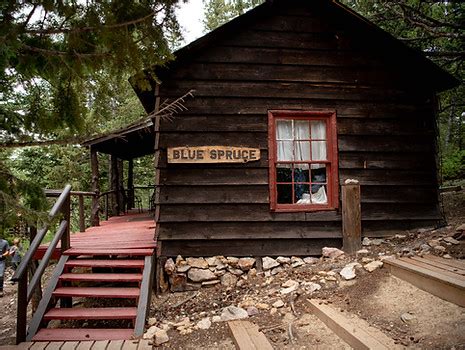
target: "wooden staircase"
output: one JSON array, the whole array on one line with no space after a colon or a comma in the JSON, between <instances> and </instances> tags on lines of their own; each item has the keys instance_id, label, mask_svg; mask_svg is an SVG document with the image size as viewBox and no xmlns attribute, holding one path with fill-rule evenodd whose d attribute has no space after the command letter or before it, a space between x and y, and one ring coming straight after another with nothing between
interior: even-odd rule
<instances>
[{"instance_id":1,"label":"wooden staircase","mask_svg":"<svg viewBox=\"0 0 465 350\"><path fill-rule=\"evenodd\" d=\"M62 255L50 279L39 306L30 323L27 335L27 341L74 341L97 340L125 340L142 336L150 302L151 287L154 269L153 256L155 250L151 248L137 249L114 249L110 250L82 248L71 248ZM59 328L47 328L48 322L60 320ZM90 323L93 328L86 328L82 322Z\"/></svg>"}]
</instances>

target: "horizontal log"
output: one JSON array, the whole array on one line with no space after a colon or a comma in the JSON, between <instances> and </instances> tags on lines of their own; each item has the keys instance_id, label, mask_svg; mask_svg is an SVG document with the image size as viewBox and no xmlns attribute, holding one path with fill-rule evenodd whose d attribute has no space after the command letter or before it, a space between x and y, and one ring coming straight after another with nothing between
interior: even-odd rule
<instances>
[{"instance_id":1,"label":"horizontal log","mask_svg":"<svg viewBox=\"0 0 465 350\"><path fill-rule=\"evenodd\" d=\"M176 167L169 167L165 169L160 169L160 177L162 185L264 185L269 184L268 168L208 168L204 167L194 168L185 168L180 172ZM347 179L355 179L359 180L361 185L379 185L392 186L415 185L424 185L435 186L435 173L432 171L424 171L388 169L340 169L339 175L340 185Z\"/></svg>"},{"instance_id":2,"label":"horizontal log","mask_svg":"<svg viewBox=\"0 0 465 350\"><path fill-rule=\"evenodd\" d=\"M343 51L333 50L317 50L293 48L271 48L240 46L228 46L221 44L217 46L208 48L193 57L193 62L200 63L228 63L267 64L297 65L308 66L332 66L357 67L369 65L373 67L383 65L383 58L370 51L348 50Z\"/></svg>"},{"instance_id":3,"label":"horizontal log","mask_svg":"<svg viewBox=\"0 0 465 350\"><path fill-rule=\"evenodd\" d=\"M203 239L274 239L283 238L287 239L304 238L341 238L341 222L294 222L214 222L164 223L160 224L158 238L161 240Z\"/></svg>"},{"instance_id":4,"label":"horizontal log","mask_svg":"<svg viewBox=\"0 0 465 350\"><path fill-rule=\"evenodd\" d=\"M340 152L338 161L340 169L398 169L410 170L408 169L425 170L435 168L435 161L433 155L427 152L423 153L399 153L353 152Z\"/></svg>"},{"instance_id":5,"label":"horizontal log","mask_svg":"<svg viewBox=\"0 0 465 350\"><path fill-rule=\"evenodd\" d=\"M225 132L221 133L215 132L185 132L181 133L173 132L165 132L160 135L160 148L188 146L194 146L215 145L248 147L264 149L268 148L268 134L265 132ZM410 137L407 135L392 135L388 136L384 135L364 135L361 137L357 135L338 135L338 148L340 152L352 151L389 152L432 152L434 145L432 136L428 137Z\"/></svg>"},{"instance_id":6,"label":"horizontal log","mask_svg":"<svg viewBox=\"0 0 465 350\"><path fill-rule=\"evenodd\" d=\"M169 241L162 241L161 252L161 256L175 256L179 255L188 256L212 256L216 255L243 256L290 256L294 255L301 256L321 256L321 249L326 246L337 247L341 247L342 243L342 239L295 239L283 240L279 239L271 240L248 240L246 245L243 240L192 240Z\"/></svg>"},{"instance_id":7,"label":"horizontal log","mask_svg":"<svg viewBox=\"0 0 465 350\"><path fill-rule=\"evenodd\" d=\"M254 81L285 82L330 83L366 85L376 87L392 87L405 88L413 84L404 73L394 69L385 69L381 70L369 66L357 67L310 66L270 65L263 64L257 65L234 63L236 64L222 63L190 63L161 75L162 81L177 79L202 80ZM163 89L159 92L163 97Z\"/></svg>"},{"instance_id":8,"label":"horizontal log","mask_svg":"<svg viewBox=\"0 0 465 350\"><path fill-rule=\"evenodd\" d=\"M408 91L397 89L378 87L375 89L370 85L367 86L342 84L331 84L327 82L314 83L306 82L280 82L230 81L194 80L175 79L162 84L161 93L165 96L180 96L191 89L195 90L195 94L196 98L203 97L219 97L274 98L302 98L358 101L407 102L422 102L426 99L423 95Z\"/></svg>"},{"instance_id":9,"label":"horizontal log","mask_svg":"<svg viewBox=\"0 0 465 350\"><path fill-rule=\"evenodd\" d=\"M241 115L258 114L267 115L269 110L304 110L308 111L324 109L336 110L338 117L365 118L415 118L425 113L431 113L433 106L426 104L394 103L388 103L368 101L360 101L356 104L342 100L313 99L309 98L305 99L273 98L274 99L254 98L214 98L198 97L185 102L185 106L187 110L177 114L178 116L187 115L206 115L210 114L219 115ZM160 94L162 101L167 98L175 98L180 96L165 96Z\"/></svg>"},{"instance_id":10,"label":"horizontal log","mask_svg":"<svg viewBox=\"0 0 465 350\"><path fill-rule=\"evenodd\" d=\"M194 185L184 186L164 186L160 188L159 204L241 204L269 204L269 185L246 185L224 186L210 186ZM362 203L437 203L438 200L437 191L434 187L422 186L402 186L393 191L392 186L374 185L376 186L362 186Z\"/></svg>"}]
</instances>

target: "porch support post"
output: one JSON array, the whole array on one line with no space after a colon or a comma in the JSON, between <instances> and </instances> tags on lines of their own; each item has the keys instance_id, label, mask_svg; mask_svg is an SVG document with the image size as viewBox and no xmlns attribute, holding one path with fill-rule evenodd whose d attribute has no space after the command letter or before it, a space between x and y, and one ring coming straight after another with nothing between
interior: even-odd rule
<instances>
[{"instance_id":1,"label":"porch support post","mask_svg":"<svg viewBox=\"0 0 465 350\"><path fill-rule=\"evenodd\" d=\"M128 194L127 201L128 201L127 205L128 209L133 209L134 207L134 177L133 170L134 166L133 159L129 159L131 160L128 160L128 173L127 184Z\"/></svg>"},{"instance_id":2,"label":"porch support post","mask_svg":"<svg viewBox=\"0 0 465 350\"><path fill-rule=\"evenodd\" d=\"M95 148L91 147L90 150L91 169L92 175L92 191L96 194L92 198L91 221L91 226L99 226L99 209L100 211L99 202L100 189L99 176L99 171L98 154Z\"/></svg>"},{"instance_id":3,"label":"porch support post","mask_svg":"<svg viewBox=\"0 0 465 350\"><path fill-rule=\"evenodd\" d=\"M116 155L112 154L110 156L110 187L111 191L115 191L110 194L111 202L111 214L112 216L119 215L120 211L118 196L118 189L119 185L118 176L118 164Z\"/></svg>"},{"instance_id":4,"label":"porch support post","mask_svg":"<svg viewBox=\"0 0 465 350\"><path fill-rule=\"evenodd\" d=\"M126 212L126 203L127 205L126 195L124 187L124 164L122 159L118 159L117 161L118 173L118 203L119 211L123 213Z\"/></svg>"},{"instance_id":5,"label":"porch support post","mask_svg":"<svg viewBox=\"0 0 465 350\"><path fill-rule=\"evenodd\" d=\"M357 180L351 180L342 185L342 215L343 237L343 250L349 254L355 254L357 250L361 249L361 233L362 229L361 222L361 204L360 185Z\"/></svg>"}]
</instances>

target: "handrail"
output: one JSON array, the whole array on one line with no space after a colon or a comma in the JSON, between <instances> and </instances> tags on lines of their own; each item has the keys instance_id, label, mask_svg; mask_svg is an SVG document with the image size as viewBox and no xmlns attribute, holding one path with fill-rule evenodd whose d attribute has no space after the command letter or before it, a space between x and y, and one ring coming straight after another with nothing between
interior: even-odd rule
<instances>
[{"instance_id":1,"label":"handrail","mask_svg":"<svg viewBox=\"0 0 465 350\"><path fill-rule=\"evenodd\" d=\"M85 196L89 196L93 197L98 195L97 194L96 192L84 191L70 191L70 195L75 196L81 196L81 195ZM46 195L51 197L56 196L58 197L63 191L64 190L54 189L45 189L44 192Z\"/></svg>"},{"instance_id":2,"label":"handrail","mask_svg":"<svg viewBox=\"0 0 465 350\"><path fill-rule=\"evenodd\" d=\"M18 281L17 308L17 318L16 341L18 344L26 340L27 318L27 308L35 289L36 289L58 243L61 239L61 248L62 252L70 248L70 202L71 186L67 184L48 214L49 220L41 230L37 233L12 278L13 281ZM54 236L28 286L28 267L31 263L50 226L50 222L61 212L64 217L60 223L59 227Z\"/></svg>"},{"instance_id":3,"label":"handrail","mask_svg":"<svg viewBox=\"0 0 465 350\"><path fill-rule=\"evenodd\" d=\"M28 250L22 259L20 264L16 270L12 278L12 281L17 281L24 276L27 271L27 267L30 263L35 255L37 250L46 234L49 228L48 222L37 234L32 241ZM50 220L53 220L60 211L68 199L69 201L69 195L71 191L71 185L66 185L63 191L59 197L50 211L48 216Z\"/></svg>"}]
</instances>

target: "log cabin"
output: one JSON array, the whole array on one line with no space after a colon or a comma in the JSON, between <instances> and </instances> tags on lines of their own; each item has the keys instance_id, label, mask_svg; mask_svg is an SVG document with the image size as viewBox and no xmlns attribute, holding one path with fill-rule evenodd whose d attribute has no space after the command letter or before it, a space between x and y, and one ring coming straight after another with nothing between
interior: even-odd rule
<instances>
[{"instance_id":1,"label":"log cabin","mask_svg":"<svg viewBox=\"0 0 465 350\"><path fill-rule=\"evenodd\" d=\"M155 118L153 124L155 163L155 217L159 256L201 256L224 255L246 256L311 255L320 254L322 246L341 246L341 184L348 179L357 179L361 187L361 217L363 236L385 236L399 230L438 225L442 219L438 196L437 121L437 93L457 86L457 80L423 56L337 1L270 0L175 52L175 59L165 66L145 70L130 80L147 113L157 112L163 104L191 91L195 97L184 99L184 110L169 118Z\"/></svg>"}]
</instances>

